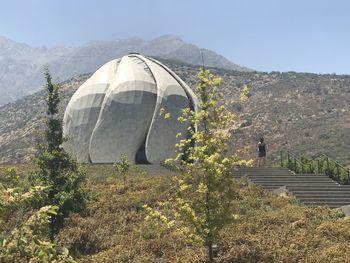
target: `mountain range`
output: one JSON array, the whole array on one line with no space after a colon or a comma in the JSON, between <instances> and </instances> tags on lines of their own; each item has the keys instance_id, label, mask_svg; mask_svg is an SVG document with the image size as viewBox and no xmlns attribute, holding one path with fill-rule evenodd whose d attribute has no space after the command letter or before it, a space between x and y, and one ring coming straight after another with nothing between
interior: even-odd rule
<instances>
[{"instance_id":1,"label":"mountain range","mask_svg":"<svg viewBox=\"0 0 350 263\"><path fill-rule=\"evenodd\" d=\"M289 150L297 154L313 156L324 153L350 167L350 138L349 133L350 125L348 121L350 114L350 76L344 75L300 73L290 72L283 73L275 72L267 73L263 72L235 71L216 68L210 68L213 73L222 77L223 83L220 88L228 105L230 110L236 113L236 123L231 129L232 133L231 144L235 149L249 146L246 157L257 158L256 146L260 136L264 136L267 144L269 164L278 163L281 150L285 151ZM0 162L23 162L36 153L36 143L43 139L41 132L44 124L45 101L44 92L42 91L25 97L13 103L9 103L0 107ZM191 88L196 89L198 67L176 61L162 59L162 61L184 80ZM61 117L70 98L74 92L91 74L90 73L76 76L62 83L62 90ZM240 91L245 84L249 88L249 98L247 102L243 103L239 101Z\"/></svg>"},{"instance_id":2,"label":"mountain range","mask_svg":"<svg viewBox=\"0 0 350 263\"><path fill-rule=\"evenodd\" d=\"M250 69L235 64L224 57L210 50L198 47L192 44L187 43L177 36L171 35L164 35L149 41L137 37L116 41L93 41L77 47L67 47L63 46L51 48L43 47L32 47L26 44L13 41L4 37L0 37L0 105L11 102L30 94L40 89L44 81L42 74L44 65L48 65L51 71L55 73L55 76L61 80L65 80L69 78L94 71L108 61L132 52L136 52L151 56L183 62L194 65L202 65L202 54L206 66L242 71L250 71Z\"/></svg>"}]
</instances>

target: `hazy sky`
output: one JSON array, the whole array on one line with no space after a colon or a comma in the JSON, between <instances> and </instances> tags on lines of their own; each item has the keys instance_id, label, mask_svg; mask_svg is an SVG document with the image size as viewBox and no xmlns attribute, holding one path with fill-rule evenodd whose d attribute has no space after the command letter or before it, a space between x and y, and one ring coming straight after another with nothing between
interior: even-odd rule
<instances>
[{"instance_id":1,"label":"hazy sky","mask_svg":"<svg viewBox=\"0 0 350 263\"><path fill-rule=\"evenodd\" d=\"M176 34L186 41L220 53L235 63L263 71L300 71L305 72L350 74L350 1L342 0L243 0L239 1L231 0L175 0L54 0L0 0L0 35L35 46L50 46L63 45L76 46L91 40L115 40L138 36L148 40L164 34Z\"/></svg>"}]
</instances>

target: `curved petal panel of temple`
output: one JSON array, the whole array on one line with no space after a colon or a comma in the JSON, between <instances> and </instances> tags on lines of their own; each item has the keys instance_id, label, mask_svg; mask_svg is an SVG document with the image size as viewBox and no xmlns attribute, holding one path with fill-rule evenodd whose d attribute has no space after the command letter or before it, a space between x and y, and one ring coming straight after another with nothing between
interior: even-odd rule
<instances>
[{"instance_id":1,"label":"curved petal panel of temple","mask_svg":"<svg viewBox=\"0 0 350 263\"><path fill-rule=\"evenodd\" d=\"M107 163L113 163L120 158L121 154L125 154L129 160L138 163L158 163L175 156L175 145L180 138L176 138L176 134L181 133L183 138L188 138L187 124L178 122L177 119L184 108L198 109L198 101L193 91L174 73L160 62L153 59L136 54L131 54L119 59L113 60L105 64L90 77L73 95L66 109L63 122L64 135L67 139L63 147L69 152L77 156L78 162ZM165 118L160 114L163 108L170 118Z\"/></svg>"}]
</instances>

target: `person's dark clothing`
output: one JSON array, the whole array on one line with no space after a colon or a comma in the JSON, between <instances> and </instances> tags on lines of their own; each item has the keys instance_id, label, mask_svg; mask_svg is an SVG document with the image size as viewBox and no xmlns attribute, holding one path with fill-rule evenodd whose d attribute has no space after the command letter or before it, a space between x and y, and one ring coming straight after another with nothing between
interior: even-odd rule
<instances>
[{"instance_id":1,"label":"person's dark clothing","mask_svg":"<svg viewBox=\"0 0 350 263\"><path fill-rule=\"evenodd\" d=\"M264 142L263 143L259 143L258 147L259 157L265 157L266 155L266 146Z\"/></svg>"}]
</instances>

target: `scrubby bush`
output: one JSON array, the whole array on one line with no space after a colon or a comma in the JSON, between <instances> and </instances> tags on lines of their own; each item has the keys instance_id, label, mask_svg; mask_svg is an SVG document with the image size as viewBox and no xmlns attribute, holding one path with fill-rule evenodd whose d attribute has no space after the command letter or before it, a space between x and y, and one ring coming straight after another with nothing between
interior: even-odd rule
<instances>
[{"instance_id":1,"label":"scrubby bush","mask_svg":"<svg viewBox=\"0 0 350 263\"><path fill-rule=\"evenodd\" d=\"M68 250L64 248L60 251L55 245L48 240L48 235L50 219L52 216L56 215L57 207L51 206L46 206L41 208L27 219L27 220L4 237L0 237L0 262L16 262L20 263L33 262L44 263L48 262L67 263L71 263L75 262L69 255Z\"/></svg>"}]
</instances>

